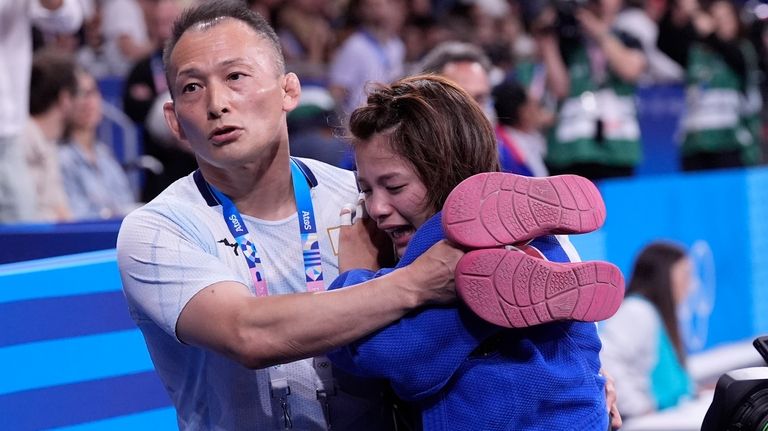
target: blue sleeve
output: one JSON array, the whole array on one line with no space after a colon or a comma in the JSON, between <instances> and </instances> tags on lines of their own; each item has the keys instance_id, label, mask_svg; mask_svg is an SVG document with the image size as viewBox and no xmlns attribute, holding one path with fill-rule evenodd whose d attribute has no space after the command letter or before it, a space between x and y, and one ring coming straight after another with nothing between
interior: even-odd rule
<instances>
[{"instance_id":1,"label":"blue sleeve","mask_svg":"<svg viewBox=\"0 0 768 431\"><path fill-rule=\"evenodd\" d=\"M387 379L398 396L405 400L412 401L421 399L437 392L445 385L461 364L482 341L500 329L483 321L463 306L429 308L414 312L378 331L353 343L333 351L328 354L334 365L349 373L364 377ZM354 270L343 273L334 281L329 290L355 285L387 273L392 270L385 270L375 273L365 270Z\"/></svg>"},{"instance_id":2,"label":"blue sleeve","mask_svg":"<svg viewBox=\"0 0 768 431\"><path fill-rule=\"evenodd\" d=\"M439 391L448 381L461 364L482 341L499 330L496 326L486 323L464 307L450 306L429 308L412 313L392 324L356 342L333 351L328 356L336 366L351 374L372 378L384 378L389 380L396 394L404 400L411 401L422 399ZM357 284L378 276L390 271L375 274L364 270L354 270L340 275L332 285L331 289Z\"/></svg>"},{"instance_id":3,"label":"blue sleeve","mask_svg":"<svg viewBox=\"0 0 768 431\"><path fill-rule=\"evenodd\" d=\"M329 356L333 363L350 373L366 377L387 379L398 396L407 401L419 400L437 392L445 385L461 364L482 341L500 329L481 321L467 309L454 307L440 307L422 310L406 317L356 342L331 352Z\"/></svg>"}]
</instances>

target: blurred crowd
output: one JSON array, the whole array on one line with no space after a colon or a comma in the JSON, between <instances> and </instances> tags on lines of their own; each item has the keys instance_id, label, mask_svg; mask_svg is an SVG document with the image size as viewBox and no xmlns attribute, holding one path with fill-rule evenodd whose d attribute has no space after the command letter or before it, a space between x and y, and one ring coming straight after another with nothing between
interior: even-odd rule
<instances>
[{"instance_id":1,"label":"blurred crowd","mask_svg":"<svg viewBox=\"0 0 768 431\"><path fill-rule=\"evenodd\" d=\"M248 5L268 19L279 34L288 70L298 73L303 88L300 106L288 115L292 153L353 169L343 129L346 116L364 101L367 82L387 82L414 73L438 73L458 83L480 104L497 132L500 159L505 170L526 175L576 173L594 180L634 175L643 153L636 98L639 86L676 82L685 86L685 108L676 137L683 171L756 165L762 162L766 55L768 47L768 6L758 1L704 0L247 0ZM0 222L49 222L117 218L150 199L174 181L196 169L191 153L167 131L162 114L162 104L169 99L162 61L162 48L180 11L197 0L5 0L0 9ZM129 128L139 136L140 153L128 161L103 130L105 121ZM106 100L102 97L105 82L117 83L118 93ZM131 181L128 175L139 173L139 181Z\"/></svg>"}]
</instances>

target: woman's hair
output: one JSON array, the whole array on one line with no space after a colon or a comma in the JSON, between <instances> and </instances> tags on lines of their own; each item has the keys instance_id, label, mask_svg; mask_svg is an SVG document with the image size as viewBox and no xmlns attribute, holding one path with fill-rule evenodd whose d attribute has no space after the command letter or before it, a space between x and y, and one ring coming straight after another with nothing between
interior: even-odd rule
<instances>
[{"instance_id":1,"label":"woman's hair","mask_svg":"<svg viewBox=\"0 0 768 431\"><path fill-rule=\"evenodd\" d=\"M661 242L654 242L644 248L636 259L626 295L639 294L646 298L656 307L660 314L667 332L675 349L681 364L685 364L685 351L679 329L675 302L673 297L671 272L674 265L687 256L685 250L681 247L671 243Z\"/></svg>"},{"instance_id":2,"label":"woman's hair","mask_svg":"<svg viewBox=\"0 0 768 431\"><path fill-rule=\"evenodd\" d=\"M402 79L390 85L378 85L369 90L367 104L355 110L351 115L349 123L353 146L370 140L374 135L383 134L387 136L394 152L413 165L415 171L427 190L426 206L439 210L450 192L463 180L475 174L499 170L496 138L492 128L481 109L466 92L450 81L435 75L419 75Z\"/></svg>"}]
</instances>

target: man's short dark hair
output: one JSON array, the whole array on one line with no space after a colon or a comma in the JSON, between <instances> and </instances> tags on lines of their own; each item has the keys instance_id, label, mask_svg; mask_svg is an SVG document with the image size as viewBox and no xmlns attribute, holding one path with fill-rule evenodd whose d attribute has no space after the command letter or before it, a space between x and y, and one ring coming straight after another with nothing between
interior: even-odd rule
<instances>
[{"instance_id":1,"label":"man's short dark hair","mask_svg":"<svg viewBox=\"0 0 768 431\"><path fill-rule=\"evenodd\" d=\"M75 72L76 65L71 55L48 49L44 49L34 53L31 74L29 108L30 115L38 115L44 113L54 106L63 92L68 92L74 96L77 91L77 78Z\"/></svg>"},{"instance_id":2,"label":"man's short dark hair","mask_svg":"<svg viewBox=\"0 0 768 431\"><path fill-rule=\"evenodd\" d=\"M163 55L163 61L169 88L172 88L172 81L168 73L168 69L172 52L182 35L190 28L197 25L202 25L206 27L216 26L222 18L231 18L244 22L260 36L270 43L274 51L276 64L278 73L284 73L285 67L285 62L278 37L274 30L262 16L248 8L243 0L207 0L194 7L186 9L175 22L172 34L165 44Z\"/></svg>"},{"instance_id":3,"label":"man's short dark hair","mask_svg":"<svg viewBox=\"0 0 768 431\"><path fill-rule=\"evenodd\" d=\"M465 62L470 62L479 63L487 73L491 71L491 63L488 57L481 48L470 43L450 41L439 44L430 51L419 64L419 73L425 73L442 74L444 68L450 63Z\"/></svg>"},{"instance_id":4,"label":"man's short dark hair","mask_svg":"<svg viewBox=\"0 0 768 431\"><path fill-rule=\"evenodd\" d=\"M528 99L527 90L520 84L512 80L506 80L494 88L492 92L494 103L494 107L499 123L505 125L514 127L519 125L520 119L520 108L525 104Z\"/></svg>"}]
</instances>

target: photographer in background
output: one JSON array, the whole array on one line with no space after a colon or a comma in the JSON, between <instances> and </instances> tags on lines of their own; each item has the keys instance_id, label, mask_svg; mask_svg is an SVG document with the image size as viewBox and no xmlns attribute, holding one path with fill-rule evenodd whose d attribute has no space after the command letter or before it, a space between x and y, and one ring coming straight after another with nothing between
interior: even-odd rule
<instances>
[{"instance_id":1,"label":"photographer in background","mask_svg":"<svg viewBox=\"0 0 768 431\"><path fill-rule=\"evenodd\" d=\"M686 87L686 113L681 123L682 135L681 159L683 171L691 171L740 167L757 163L761 160L760 147L760 122L758 114L763 107L759 91L758 59L755 48L744 35L738 11L731 1L717 0L702 2L695 0L677 0L672 2L659 27L658 47L685 69Z\"/></svg>"},{"instance_id":2,"label":"photographer in background","mask_svg":"<svg viewBox=\"0 0 768 431\"><path fill-rule=\"evenodd\" d=\"M646 59L639 40L629 33L613 29L614 19L622 8L622 0L557 0L543 7L531 23L531 31L538 44L547 72L547 85L559 101L556 123L550 137L547 161L551 175L572 173L596 180L613 177L631 176L641 157L640 132L635 105L635 83L645 71Z\"/></svg>"}]
</instances>

